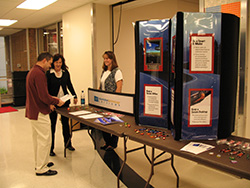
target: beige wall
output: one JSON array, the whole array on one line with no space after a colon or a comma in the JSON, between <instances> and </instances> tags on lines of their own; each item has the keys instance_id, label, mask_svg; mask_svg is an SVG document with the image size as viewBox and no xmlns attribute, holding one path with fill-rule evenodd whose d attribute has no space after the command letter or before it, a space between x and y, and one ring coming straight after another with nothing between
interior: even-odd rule
<instances>
[{"instance_id":1,"label":"beige wall","mask_svg":"<svg viewBox=\"0 0 250 188\"><path fill-rule=\"evenodd\" d=\"M86 104L87 102L87 88L97 88L99 84L99 79L101 74L103 61L102 59L102 55L105 50L110 50L110 15L109 6L105 5L93 4L88 4L86 5L66 13L63 16L63 33L64 55L66 62L69 67L72 82L79 99L82 88L85 92ZM80 100L77 101L80 103Z\"/></svg>"},{"instance_id":2,"label":"beige wall","mask_svg":"<svg viewBox=\"0 0 250 188\"><path fill-rule=\"evenodd\" d=\"M114 48L115 53L117 57L118 64L122 71L124 77L123 92L128 93L134 93L135 85L135 52L134 33L134 29L132 23L139 20L156 19L160 19L169 18L173 17L176 13L178 11L199 12L199 1L191 0L193 1L178 0L174 1L170 0L166 0L164 1L136 8L130 9L126 9L122 13L122 17L120 34L119 39L117 43ZM119 15L120 7L116 7L114 16L115 18L115 37L117 34Z\"/></svg>"},{"instance_id":3,"label":"beige wall","mask_svg":"<svg viewBox=\"0 0 250 188\"><path fill-rule=\"evenodd\" d=\"M95 27L93 41L94 39L94 73L95 77L94 78L94 88L99 88L100 76L101 76L103 60L102 55L105 51L110 50L111 50L111 33L110 12L110 7L106 5L103 5L95 4L95 11L93 20L94 22L94 29Z\"/></svg>"},{"instance_id":4,"label":"beige wall","mask_svg":"<svg viewBox=\"0 0 250 188\"><path fill-rule=\"evenodd\" d=\"M68 12L63 15L63 31L64 56L67 64L69 68L69 71L71 75L71 80L73 84L76 93L80 99L80 94L82 89L84 89L86 93L88 87L93 87L93 74L92 69L93 71L92 56L92 26L91 22L92 18L91 19L92 3ZM80 100L77 102L80 103Z\"/></svg>"}]
</instances>

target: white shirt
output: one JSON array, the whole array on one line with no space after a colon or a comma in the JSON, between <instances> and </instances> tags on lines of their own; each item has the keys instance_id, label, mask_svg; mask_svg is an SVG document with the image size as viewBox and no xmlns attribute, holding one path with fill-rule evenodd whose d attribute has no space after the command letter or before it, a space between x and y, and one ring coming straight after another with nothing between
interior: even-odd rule
<instances>
[{"instance_id":1,"label":"white shirt","mask_svg":"<svg viewBox=\"0 0 250 188\"><path fill-rule=\"evenodd\" d=\"M50 73L54 73L57 78L61 78L62 76L62 69L58 72L57 73L54 69L50 69ZM60 86L59 91L57 97L60 98L63 96L64 96L64 92L63 91L62 86Z\"/></svg>"},{"instance_id":2,"label":"white shirt","mask_svg":"<svg viewBox=\"0 0 250 188\"><path fill-rule=\"evenodd\" d=\"M100 78L101 86L102 86L101 90L105 90L105 81L110 74L111 72L112 71L109 70L105 71L102 75L101 80ZM122 70L118 69L115 74L115 82L117 82L121 80L123 80L123 76L121 71Z\"/></svg>"}]
</instances>

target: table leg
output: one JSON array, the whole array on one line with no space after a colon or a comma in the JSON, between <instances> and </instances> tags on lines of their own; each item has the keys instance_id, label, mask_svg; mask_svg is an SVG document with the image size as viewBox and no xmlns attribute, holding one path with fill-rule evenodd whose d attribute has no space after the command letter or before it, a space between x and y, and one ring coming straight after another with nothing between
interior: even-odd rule
<instances>
[{"instance_id":1,"label":"table leg","mask_svg":"<svg viewBox=\"0 0 250 188\"><path fill-rule=\"evenodd\" d=\"M64 156L66 159L66 149L72 137L72 127L75 125L72 125L72 119L70 119L69 131L70 135L70 136L65 146L64 151Z\"/></svg>"},{"instance_id":2,"label":"table leg","mask_svg":"<svg viewBox=\"0 0 250 188\"><path fill-rule=\"evenodd\" d=\"M179 176L174 166L174 156L175 155L171 154L171 166L177 178L177 183L176 187L178 188L179 186Z\"/></svg>"},{"instance_id":3,"label":"table leg","mask_svg":"<svg viewBox=\"0 0 250 188\"><path fill-rule=\"evenodd\" d=\"M73 122L71 118L70 120L69 129L70 136L65 146L64 151L64 156L66 159L66 149L72 137L72 131L73 127L78 123L77 121L74 125L72 122Z\"/></svg>"},{"instance_id":4,"label":"table leg","mask_svg":"<svg viewBox=\"0 0 250 188\"><path fill-rule=\"evenodd\" d=\"M123 137L124 139L124 159L119 172L117 176L117 187L119 188L120 186L120 176L121 174L127 159L127 148L126 144L128 139L129 138L125 136Z\"/></svg>"},{"instance_id":5,"label":"table leg","mask_svg":"<svg viewBox=\"0 0 250 188\"><path fill-rule=\"evenodd\" d=\"M96 144L95 140L90 132L91 130L89 126L88 127L88 133L90 137L91 138L94 145L94 149L96 150Z\"/></svg>"},{"instance_id":6,"label":"table leg","mask_svg":"<svg viewBox=\"0 0 250 188\"><path fill-rule=\"evenodd\" d=\"M179 176L174 166L174 156L171 152L171 157L155 163L155 160L167 152L164 151L155 157L155 148L152 147L151 159L148 157L146 149L146 147L144 144L144 153L149 162L150 162L151 166L150 175L146 184L144 188L147 188L151 179L154 174L154 166L158 165L171 160L171 166L177 178L177 183L176 187L178 188L179 186Z\"/></svg>"},{"instance_id":7,"label":"table leg","mask_svg":"<svg viewBox=\"0 0 250 188\"><path fill-rule=\"evenodd\" d=\"M147 188L151 179L154 174L154 167L155 163L154 165L155 156L154 158L155 148L152 147L151 159L151 163L150 161L151 165L150 176L149 177L144 188Z\"/></svg>"}]
</instances>

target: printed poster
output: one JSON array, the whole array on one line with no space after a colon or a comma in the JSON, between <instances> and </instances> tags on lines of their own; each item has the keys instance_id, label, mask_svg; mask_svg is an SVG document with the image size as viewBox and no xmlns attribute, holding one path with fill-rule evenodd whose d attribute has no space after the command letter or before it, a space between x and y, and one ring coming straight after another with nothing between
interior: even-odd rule
<instances>
[{"instance_id":1,"label":"printed poster","mask_svg":"<svg viewBox=\"0 0 250 188\"><path fill-rule=\"evenodd\" d=\"M213 89L190 89L189 92L189 120L188 127L211 127L212 125L212 103Z\"/></svg>"},{"instance_id":2,"label":"printed poster","mask_svg":"<svg viewBox=\"0 0 250 188\"><path fill-rule=\"evenodd\" d=\"M162 117L162 102L163 98L162 93L163 95L163 90L162 85L149 85L145 84L144 87L144 115L147 116L151 116Z\"/></svg>"},{"instance_id":3,"label":"printed poster","mask_svg":"<svg viewBox=\"0 0 250 188\"><path fill-rule=\"evenodd\" d=\"M190 37L190 68L190 73L213 73L214 71L214 35L212 34L201 34L203 35L195 34L191 34Z\"/></svg>"}]
</instances>

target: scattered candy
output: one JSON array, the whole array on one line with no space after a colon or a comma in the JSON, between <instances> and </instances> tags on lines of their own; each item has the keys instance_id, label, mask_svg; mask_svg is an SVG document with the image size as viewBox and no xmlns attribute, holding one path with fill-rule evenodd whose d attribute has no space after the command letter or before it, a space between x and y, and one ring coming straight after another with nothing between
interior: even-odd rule
<instances>
[{"instance_id":1,"label":"scattered candy","mask_svg":"<svg viewBox=\"0 0 250 188\"><path fill-rule=\"evenodd\" d=\"M235 157L229 157L230 160L235 160Z\"/></svg>"},{"instance_id":2,"label":"scattered candy","mask_svg":"<svg viewBox=\"0 0 250 188\"><path fill-rule=\"evenodd\" d=\"M243 152L241 152L237 154L237 157L240 158L246 153Z\"/></svg>"},{"instance_id":3,"label":"scattered candy","mask_svg":"<svg viewBox=\"0 0 250 188\"><path fill-rule=\"evenodd\" d=\"M235 141L233 140L229 140L231 141L227 142L227 145L231 146L235 144Z\"/></svg>"},{"instance_id":4,"label":"scattered candy","mask_svg":"<svg viewBox=\"0 0 250 188\"><path fill-rule=\"evenodd\" d=\"M242 142L240 141L237 142L233 144L235 145L233 145L234 147L242 145Z\"/></svg>"},{"instance_id":5,"label":"scattered candy","mask_svg":"<svg viewBox=\"0 0 250 188\"><path fill-rule=\"evenodd\" d=\"M235 160L231 160L231 163L236 164L238 162Z\"/></svg>"},{"instance_id":6,"label":"scattered candy","mask_svg":"<svg viewBox=\"0 0 250 188\"><path fill-rule=\"evenodd\" d=\"M249 150L250 150L250 143L249 142L245 142L242 147L242 149L246 150L244 149Z\"/></svg>"},{"instance_id":7,"label":"scattered candy","mask_svg":"<svg viewBox=\"0 0 250 188\"><path fill-rule=\"evenodd\" d=\"M215 142L219 145L222 144L226 144L227 143L227 139L222 139Z\"/></svg>"},{"instance_id":8,"label":"scattered candy","mask_svg":"<svg viewBox=\"0 0 250 188\"><path fill-rule=\"evenodd\" d=\"M222 156L219 154L217 154L216 157L219 158Z\"/></svg>"},{"instance_id":9,"label":"scattered candy","mask_svg":"<svg viewBox=\"0 0 250 188\"><path fill-rule=\"evenodd\" d=\"M157 140L163 139L161 140L166 140L166 137L169 137L169 135L166 135L164 131L160 131L156 129L142 128L140 129L136 129L134 130L136 134L145 135L150 136L148 137L153 138ZM124 123L125 127L131 127L131 125L127 123Z\"/></svg>"},{"instance_id":10,"label":"scattered candy","mask_svg":"<svg viewBox=\"0 0 250 188\"><path fill-rule=\"evenodd\" d=\"M235 155L240 152L238 151L233 151L229 153L231 154L229 155Z\"/></svg>"}]
</instances>

